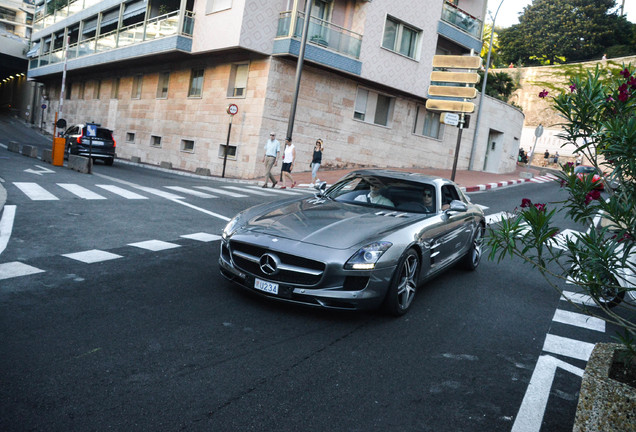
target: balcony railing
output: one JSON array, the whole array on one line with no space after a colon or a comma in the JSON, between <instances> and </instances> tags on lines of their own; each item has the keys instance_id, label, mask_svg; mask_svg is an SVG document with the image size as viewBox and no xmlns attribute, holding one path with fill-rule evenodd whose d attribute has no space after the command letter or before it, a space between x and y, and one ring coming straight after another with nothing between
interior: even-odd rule
<instances>
[{"instance_id":1,"label":"balcony railing","mask_svg":"<svg viewBox=\"0 0 636 432\"><path fill-rule=\"evenodd\" d=\"M185 11L182 28L179 32L179 10L153 18L147 21L120 28L104 34L69 45L68 50L68 59L73 59L89 55L108 51L146 41L177 35L192 36L194 24L194 14L190 11ZM39 56L30 60L29 67L31 69L63 61L63 48Z\"/></svg>"},{"instance_id":2,"label":"balcony railing","mask_svg":"<svg viewBox=\"0 0 636 432\"><path fill-rule=\"evenodd\" d=\"M476 18L458 8L458 7L446 1L443 6L442 15L442 20L443 20L457 27L476 38L481 38L482 26L482 22Z\"/></svg>"},{"instance_id":3,"label":"balcony railing","mask_svg":"<svg viewBox=\"0 0 636 432\"><path fill-rule=\"evenodd\" d=\"M33 28L34 32L41 30L74 14L102 1L103 0L69 0L65 6L55 9L48 3L46 3L40 7L36 8Z\"/></svg>"},{"instance_id":4,"label":"balcony railing","mask_svg":"<svg viewBox=\"0 0 636 432\"><path fill-rule=\"evenodd\" d=\"M307 42L315 44L358 59L359 59L362 40L362 35L356 33L344 28L320 19L314 17L310 17L308 36ZM304 12L297 12L295 28L291 31L293 11L285 11L280 14L278 25L277 38L288 37L301 38L304 26Z\"/></svg>"}]
</instances>

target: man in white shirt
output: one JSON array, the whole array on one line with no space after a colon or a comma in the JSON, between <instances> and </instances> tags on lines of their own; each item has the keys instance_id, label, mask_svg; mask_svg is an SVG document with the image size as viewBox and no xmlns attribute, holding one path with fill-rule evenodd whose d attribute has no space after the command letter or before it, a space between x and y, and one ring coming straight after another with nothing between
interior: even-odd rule
<instances>
[{"instance_id":1,"label":"man in white shirt","mask_svg":"<svg viewBox=\"0 0 636 432\"><path fill-rule=\"evenodd\" d=\"M370 203L377 204L385 206L394 207L394 205L392 201L380 194L380 186L371 183L369 193L365 195L360 195L355 198L355 201L360 201Z\"/></svg>"},{"instance_id":2,"label":"man in white shirt","mask_svg":"<svg viewBox=\"0 0 636 432\"><path fill-rule=\"evenodd\" d=\"M271 179L272 183L272 188L276 187L277 182L275 178L271 172L272 168L277 165L277 160L279 156L280 152L280 143L275 137L275 132L271 132L270 136L265 145L265 153L263 159L263 163L265 163L266 169L265 181L262 187L267 188L268 179Z\"/></svg>"}]
</instances>

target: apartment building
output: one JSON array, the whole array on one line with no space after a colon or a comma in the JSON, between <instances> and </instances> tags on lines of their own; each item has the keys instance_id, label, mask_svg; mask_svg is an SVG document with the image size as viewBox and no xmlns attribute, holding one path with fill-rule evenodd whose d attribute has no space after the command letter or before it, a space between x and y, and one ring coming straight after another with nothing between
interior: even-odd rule
<instances>
[{"instance_id":1,"label":"apartment building","mask_svg":"<svg viewBox=\"0 0 636 432\"><path fill-rule=\"evenodd\" d=\"M295 77L305 17L305 0L60 0L37 5L28 76L44 84L44 99L49 101L43 116L48 130L52 131L56 112L69 123L93 121L115 130L118 158L138 158L145 163L170 162L174 168L190 171L203 167L220 176L227 150L226 176L252 179L263 175L263 146L272 130L282 142L286 134L295 90ZM441 124L439 113L425 110L433 55L479 52L487 0L313 0L293 132L297 153L297 170L309 169L315 139L322 138L326 148L322 162L327 166L424 166L448 168L453 164L458 128ZM523 119L520 111L486 96L483 105L478 147L471 149L474 126L464 130L458 167L466 169L472 156L478 168L496 172L510 171L515 165ZM226 150L230 119L227 108L231 104L238 105ZM65 90L61 95L63 68L67 68Z\"/></svg>"},{"instance_id":2,"label":"apartment building","mask_svg":"<svg viewBox=\"0 0 636 432\"><path fill-rule=\"evenodd\" d=\"M26 82L27 63L26 56L30 41L34 10L33 0L0 0L0 109L6 110L14 107L15 101L27 98L23 93Z\"/></svg>"}]
</instances>

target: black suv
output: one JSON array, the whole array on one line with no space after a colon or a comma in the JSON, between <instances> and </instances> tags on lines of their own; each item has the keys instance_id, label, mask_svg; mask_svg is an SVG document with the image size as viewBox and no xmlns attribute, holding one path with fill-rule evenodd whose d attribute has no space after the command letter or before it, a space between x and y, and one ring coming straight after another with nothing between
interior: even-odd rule
<instances>
[{"instance_id":1,"label":"black suv","mask_svg":"<svg viewBox=\"0 0 636 432\"><path fill-rule=\"evenodd\" d=\"M97 159L103 160L106 165L112 165L115 158L116 143L112 134L112 130L98 126L96 130L96 136L92 137L87 136L87 129L86 124L80 124L69 127L65 132L63 136L66 140L65 145L65 151L66 155L72 154L89 157L89 153L95 161Z\"/></svg>"}]
</instances>

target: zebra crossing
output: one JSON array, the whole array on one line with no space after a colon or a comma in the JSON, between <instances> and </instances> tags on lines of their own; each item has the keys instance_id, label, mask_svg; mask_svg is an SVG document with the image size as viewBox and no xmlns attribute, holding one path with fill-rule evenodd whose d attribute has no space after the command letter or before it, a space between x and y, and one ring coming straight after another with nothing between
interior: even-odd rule
<instances>
[{"instance_id":1,"label":"zebra crossing","mask_svg":"<svg viewBox=\"0 0 636 432\"><path fill-rule=\"evenodd\" d=\"M35 182L13 182L14 186L27 198L33 201L58 201L70 195L84 200L104 200L116 198L121 198L131 200L144 200L154 196L170 199L184 199L188 196L205 199L212 199L221 197L244 198L257 196L266 197L299 196L316 193L314 189L293 189L295 190L265 189L258 186L247 185L243 186L221 186L217 187L203 186L194 186L190 188L179 186L166 186L159 188L136 185L131 185L127 187L110 184L95 184L93 190L81 185L69 183L58 183L42 185Z\"/></svg>"}]
</instances>

